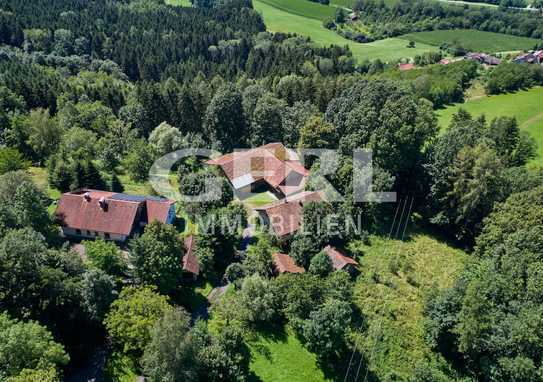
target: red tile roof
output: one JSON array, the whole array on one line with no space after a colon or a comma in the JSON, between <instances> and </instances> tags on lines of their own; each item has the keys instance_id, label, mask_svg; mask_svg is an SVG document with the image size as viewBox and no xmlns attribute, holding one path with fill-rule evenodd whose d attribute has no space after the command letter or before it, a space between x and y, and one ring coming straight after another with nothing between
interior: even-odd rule
<instances>
[{"instance_id":1,"label":"red tile roof","mask_svg":"<svg viewBox=\"0 0 543 382\"><path fill-rule=\"evenodd\" d=\"M272 256L275 267L277 272L281 274L284 273L304 273L305 269L296 265L293 259L288 255L280 253L273 253Z\"/></svg>"},{"instance_id":2,"label":"red tile roof","mask_svg":"<svg viewBox=\"0 0 543 382\"><path fill-rule=\"evenodd\" d=\"M324 248L324 250L327 254L332 262L333 268L336 270L340 270L344 268L349 264L354 266L358 266L358 263L353 259L347 256L342 253L336 248L329 245Z\"/></svg>"},{"instance_id":3,"label":"red tile roof","mask_svg":"<svg viewBox=\"0 0 543 382\"><path fill-rule=\"evenodd\" d=\"M282 203L265 209L265 212L270 220L271 225L276 234L280 237L294 233L299 229L302 218L302 205L298 202L287 203L286 201Z\"/></svg>"},{"instance_id":4,"label":"red tile roof","mask_svg":"<svg viewBox=\"0 0 543 382\"><path fill-rule=\"evenodd\" d=\"M293 172L299 173L303 176L308 176L309 173L298 160L295 153L288 150L280 143L271 143L263 146L245 151L241 151L227 154L217 158L207 161L207 164L220 166L228 178L235 188L239 188L262 179L275 189ZM243 179L243 181L238 185L238 180Z\"/></svg>"},{"instance_id":5,"label":"red tile roof","mask_svg":"<svg viewBox=\"0 0 543 382\"><path fill-rule=\"evenodd\" d=\"M130 235L136 219L140 205L138 202L130 202L122 200L113 200L108 198L108 193L90 190L90 199L87 200L83 194L69 193L63 194L60 200L55 214L61 225L76 229L110 233L122 235ZM100 198L105 197L106 207L102 208L99 203Z\"/></svg>"},{"instance_id":6,"label":"red tile roof","mask_svg":"<svg viewBox=\"0 0 543 382\"><path fill-rule=\"evenodd\" d=\"M170 209L171 206L174 202L170 200L146 200L147 222L150 223L155 220L157 220L163 223L167 222Z\"/></svg>"},{"instance_id":7,"label":"red tile roof","mask_svg":"<svg viewBox=\"0 0 543 382\"><path fill-rule=\"evenodd\" d=\"M299 228L301 223L303 212L303 205L307 202L314 202L324 200L320 192L304 191L268 205L256 208L256 210L262 211L267 214L271 225L276 234L280 237L295 233Z\"/></svg>"},{"instance_id":8,"label":"red tile roof","mask_svg":"<svg viewBox=\"0 0 543 382\"><path fill-rule=\"evenodd\" d=\"M184 244L186 252L183 258L183 270L184 270L195 275L199 275L200 265L197 257L194 253L195 241L193 234L184 239Z\"/></svg>"},{"instance_id":9,"label":"red tile roof","mask_svg":"<svg viewBox=\"0 0 543 382\"><path fill-rule=\"evenodd\" d=\"M403 64L399 64L398 67L400 71L407 71L411 70L415 68L415 65L411 63L405 63Z\"/></svg>"},{"instance_id":10,"label":"red tile roof","mask_svg":"<svg viewBox=\"0 0 543 382\"><path fill-rule=\"evenodd\" d=\"M292 203L297 202L303 204L307 202L316 202L324 200L323 192L318 191L304 191L288 196L280 200L274 202L270 204L255 208L258 210L267 210L273 207L281 205L287 203Z\"/></svg>"},{"instance_id":11,"label":"red tile roof","mask_svg":"<svg viewBox=\"0 0 543 382\"><path fill-rule=\"evenodd\" d=\"M85 189L63 194L59 201L55 215L62 226L75 229L123 235L129 236L138 220L142 220L146 223L157 220L163 223L167 222L169 207L175 202L165 199L158 199L142 196L124 194L98 190ZM100 206L100 200L104 201L104 206Z\"/></svg>"}]
</instances>

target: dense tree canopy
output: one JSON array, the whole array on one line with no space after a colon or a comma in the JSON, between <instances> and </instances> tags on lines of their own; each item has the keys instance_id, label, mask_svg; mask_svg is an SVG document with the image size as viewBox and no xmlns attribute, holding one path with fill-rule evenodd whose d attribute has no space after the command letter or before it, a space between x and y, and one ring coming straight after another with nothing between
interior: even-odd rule
<instances>
[{"instance_id":1,"label":"dense tree canopy","mask_svg":"<svg viewBox=\"0 0 543 382\"><path fill-rule=\"evenodd\" d=\"M52 335L47 329L35 322L23 322L11 319L5 314L0 314L0 375L3 378L13 377L19 375L24 369L33 370L42 370L47 371L51 369L56 370L60 367L67 364L70 359L64 350L63 346L55 342Z\"/></svg>"},{"instance_id":2,"label":"dense tree canopy","mask_svg":"<svg viewBox=\"0 0 543 382\"><path fill-rule=\"evenodd\" d=\"M486 220L482 233L477 240L477 254L479 259L458 281L455 286L430 300L427 310L429 318L428 335L435 347L442 350L447 356L461 359L480 377L491 381L518 380L529 381L534 379L541 367L541 332L537 329L541 324L541 281L542 259L541 222L543 210L542 187L512 195L504 203L498 204Z\"/></svg>"},{"instance_id":3,"label":"dense tree canopy","mask_svg":"<svg viewBox=\"0 0 543 382\"><path fill-rule=\"evenodd\" d=\"M173 226L154 221L145 227L143 235L132 240L130 244L130 260L133 267L134 275L141 284L147 284L156 285L159 291L166 294L171 293L179 287L182 278L183 266L183 258L185 251L183 244Z\"/></svg>"},{"instance_id":4,"label":"dense tree canopy","mask_svg":"<svg viewBox=\"0 0 543 382\"><path fill-rule=\"evenodd\" d=\"M118 299L114 301L109 312L105 318L104 323L110 335L115 343L125 352L138 355L142 353L150 341L152 328L158 320L162 318L165 314L173 309L168 302L168 298L159 294L151 287L126 287L121 292Z\"/></svg>"}]
</instances>

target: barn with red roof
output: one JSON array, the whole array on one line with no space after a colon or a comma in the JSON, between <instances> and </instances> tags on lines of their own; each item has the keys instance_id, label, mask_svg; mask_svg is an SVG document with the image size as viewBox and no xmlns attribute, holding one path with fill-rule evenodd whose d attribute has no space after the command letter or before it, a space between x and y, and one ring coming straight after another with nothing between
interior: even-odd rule
<instances>
[{"instance_id":1,"label":"barn with red roof","mask_svg":"<svg viewBox=\"0 0 543 382\"><path fill-rule=\"evenodd\" d=\"M297 154L280 143L272 143L249 150L233 152L208 161L207 164L221 167L237 194L241 198L250 193L268 191L280 198L302 191L309 173L300 162Z\"/></svg>"}]
</instances>

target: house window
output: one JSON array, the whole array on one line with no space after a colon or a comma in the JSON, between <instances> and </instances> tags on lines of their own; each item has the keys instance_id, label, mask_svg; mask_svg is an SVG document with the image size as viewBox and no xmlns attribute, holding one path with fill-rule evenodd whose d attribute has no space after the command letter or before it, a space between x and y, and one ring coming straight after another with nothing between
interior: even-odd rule
<instances>
[{"instance_id":1,"label":"house window","mask_svg":"<svg viewBox=\"0 0 543 382\"><path fill-rule=\"evenodd\" d=\"M98 232L95 231L93 232L94 236L98 236Z\"/></svg>"},{"instance_id":2,"label":"house window","mask_svg":"<svg viewBox=\"0 0 543 382\"><path fill-rule=\"evenodd\" d=\"M111 238L109 233L105 233L105 237L106 239L110 239Z\"/></svg>"},{"instance_id":3,"label":"house window","mask_svg":"<svg viewBox=\"0 0 543 382\"><path fill-rule=\"evenodd\" d=\"M89 236L91 236L91 232L88 230L87 229L86 234Z\"/></svg>"},{"instance_id":4,"label":"house window","mask_svg":"<svg viewBox=\"0 0 543 382\"><path fill-rule=\"evenodd\" d=\"M81 235L82 233L80 229L76 229L76 235Z\"/></svg>"}]
</instances>

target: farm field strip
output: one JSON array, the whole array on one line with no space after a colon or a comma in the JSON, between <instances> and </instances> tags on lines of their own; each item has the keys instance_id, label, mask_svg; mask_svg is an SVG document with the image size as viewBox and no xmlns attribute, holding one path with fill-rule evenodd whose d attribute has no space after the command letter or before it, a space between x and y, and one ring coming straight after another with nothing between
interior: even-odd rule
<instances>
[{"instance_id":1,"label":"farm field strip","mask_svg":"<svg viewBox=\"0 0 543 382\"><path fill-rule=\"evenodd\" d=\"M417 48L406 48L407 43L405 40L397 38L391 38L370 43L362 44L346 39L331 31L324 28L319 20L294 14L278 8L269 4L279 0L253 0L253 4L256 10L261 13L268 30L275 32L295 33L304 36L310 37L315 43L326 46L333 44L341 46L347 45L353 53L353 55L359 62L365 59L380 59L384 61L392 61L404 58L413 57L424 52L438 50L435 46L424 44L417 44ZM298 0L308 2L308 0Z\"/></svg>"},{"instance_id":2,"label":"farm field strip","mask_svg":"<svg viewBox=\"0 0 543 382\"><path fill-rule=\"evenodd\" d=\"M310 18L322 21L328 18L333 18L337 8L306 0L258 0L280 10L306 18Z\"/></svg>"}]
</instances>

